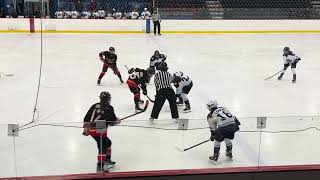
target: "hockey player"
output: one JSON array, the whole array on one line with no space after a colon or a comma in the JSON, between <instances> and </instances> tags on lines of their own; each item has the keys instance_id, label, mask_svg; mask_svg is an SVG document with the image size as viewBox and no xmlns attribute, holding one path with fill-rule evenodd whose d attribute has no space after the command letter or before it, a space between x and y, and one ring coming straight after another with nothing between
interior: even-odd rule
<instances>
[{"instance_id":1,"label":"hockey player","mask_svg":"<svg viewBox=\"0 0 320 180\"><path fill-rule=\"evenodd\" d=\"M97 157L98 158L97 167L97 172L103 171L107 171L111 168L115 166L115 162L111 161L111 145L112 143L107 134L107 130L108 126L113 126L119 124L120 120L115 115L113 107L110 105L111 97L110 93L105 91L100 93L100 102L93 104L85 116L84 120L83 131L83 135L86 136L90 135L97 143L99 153ZM106 131L104 132L99 131L96 127L96 122L99 120L106 123Z\"/></svg>"},{"instance_id":2,"label":"hockey player","mask_svg":"<svg viewBox=\"0 0 320 180\"><path fill-rule=\"evenodd\" d=\"M289 47L285 47L283 50L283 53L284 65L283 69L279 77L278 76L278 80L281 80L286 70L290 65L291 67L291 68L293 76L292 82L295 83L296 81L296 68L297 64L301 59L301 58L297 56L291 51Z\"/></svg>"},{"instance_id":3,"label":"hockey player","mask_svg":"<svg viewBox=\"0 0 320 180\"><path fill-rule=\"evenodd\" d=\"M136 10L134 10L130 13L131 19L138 19L139 17L139 12Z\"/></svg>"},{"instance_id":4,"label":"hockey player","mask_svg":"<svg viewBox=\"0 0 320 180\"><path fill-rule=\"evenodd\" d=\"M102 71L99 76L98 79L97 84L100 85L101 81L101 80L107 71L109 67L113 70L115 75L117 75L121 83L123 83L123 82L120 71L118 70L116 62L117 62L117 55L115 53L115 48L110 46L109 51L107 51L101 52L99 55L101 61L104 63Z\"/></svg>"},{"instance_id":5,"label":"hockey player","mask_svg":"<svg viewBox=\"0 0 320 180\"><path fill-rule=\"evenodd\" d=\"M128 70L129 76L127 83L131 92L134 94L134 98L135 108L136 111L139 111L144 110L139 107L139 103L144 103L144 101L140 99L140 88L141 88L144 95L147 95L146 82L148 80L149 76L146 70L137 68L132 68Z\"/></svg>"},{"instance_id":6,"label":"hockey player","mask_svg":"<svg viewBox=\"0 0 320 180\"><path fill-rule=\"evenodd\" d=\"M56 13L55 11L56 18L59 19L63 19L64 15L64 12L62 11L57 11Z\"/></svg>"},{"instance_id":7,"label":"hockey player","mask_svg":"<svg viewBox=\"0 0 320 180\"><path fill-rule=\"evenodd\" d=\"M156 70L159 70L160 64L166 60L167 56L163 54L160 54L158 50L157 49L154 53L154 54L150 59L150 64L148 70L148 72L150 72L149 80L146 82L149 83L150 81L150 77L151 79L152 75L154 75Z\"/></svg>"},{"instance_id":8,"label":"hockey player","mask_svg":"<svg viewBox=\"0 0 320 180\"><path fill-rule=\"evenodd\" d=\"M209 125L211 134L210 140L215 142L214 143L214 152L213 156L210 156L209 159L213 161L216 164L218 160L220 152L220 145L222 141L224 141L226 145L226 156L231 159L233 158L232 151L232 141L230 141L234 139L235 132L239 131L239 127L240 123L236 117L231 114L227 108L223 107L218 107L218 103L214 100L210 100L207 104L207 107L210 112L207 116L207 121Z\"/></svg>"},{"instance_id":9,"label":"hockey player","mask_svg":"<svg viewBox=\"0 0 320 180\"><path fill-rule=\"evenodd\" d=\"M185 104L185 109L182 110L185 112L187 112L191 110L190 104L189 100L187 96L193 86L193 83L191 79L180 71L173 74L173 83L176 88L176 96L178 100L177 103L177 105L182 105L184 102Z\"/></svg>"},{"instance_id":10,"label":"hockey player","mask_svg":"<svg viewBox=\"0 0 320 180\"><path fill-rule=\"evenodd\" d=\"M144 7L144 10L141 14L141 18L144 19L150 19L151 15L151 14L146 7L145 9Z\"/></svg>"}]
</instances>

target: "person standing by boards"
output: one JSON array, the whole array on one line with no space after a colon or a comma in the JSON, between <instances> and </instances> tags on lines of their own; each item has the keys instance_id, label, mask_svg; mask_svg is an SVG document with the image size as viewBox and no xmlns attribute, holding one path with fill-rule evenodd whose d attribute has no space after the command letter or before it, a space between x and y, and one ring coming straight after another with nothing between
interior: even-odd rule
<instances>
[{"instance_id":1,"label":"person standing by boards","mask_svg":"<svg viewBox=\"0 0 320 180\"><path fill-rule=\"evenodd\" d=\"M162 108L166 100L168 100L170 105L171 115L172 119L178 119L179 117L176 101L176 96L174 91L171 85L173 79L172 75L168 72L167 73L168 68L166 62L162 62L159 67L159 71L156 72L154 79L154 83L156 87L156 96L155 100L150 119L149 119L152 124L155 118L156 119L157 119Z\"/></svg>"},{"instance_id":2,"label":"person standing by boards","mask_svg":"<svg viewBox=\"0 0 320 180\"><path fill-rule=\"evenodd\" d=\"M158 35L161 35L161 24L160 26L161 21L161 17L158 11L156 10L155 10L152 16L152 19L154 27L154 35L155 35L157 34L157 30L158 30Z\"/></svg>"}]
</instances>

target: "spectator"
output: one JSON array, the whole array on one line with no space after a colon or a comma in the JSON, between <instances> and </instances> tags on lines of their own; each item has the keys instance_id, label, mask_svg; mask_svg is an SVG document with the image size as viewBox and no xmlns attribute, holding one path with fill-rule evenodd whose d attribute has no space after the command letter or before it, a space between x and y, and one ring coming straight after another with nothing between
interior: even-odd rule
<instances>
[{"instance_id":1,"label":"spectator","mask_svg":"<svg viewBox=\"0 0 320 180\"><path fill-rule=\"evenodd\" d=\"M97 4L96 0L92 0L90 4L90 11L92 12L96 12L98 8L97 9Z\"/></svg>"},{"instance_id":2,"label":"spectator","mask_svg":"<svg viewBox=\"0 0 320 180\"><path fill-rule=\"evenodd\" d=\"M75 8L77 12L82 12L83 10L83 5L81 1L79 0L76 2Z\"/></svg>"},{"instance_id":3,"label":"spectator","mask_svg":"<svg viewBox=\"0 0 320 180\"><path fill-rule=\"evenodd\" d=\"M6 18L5 10L4 10L2 6L0 9L0 18Z\"/></svg>"}]
</instances>

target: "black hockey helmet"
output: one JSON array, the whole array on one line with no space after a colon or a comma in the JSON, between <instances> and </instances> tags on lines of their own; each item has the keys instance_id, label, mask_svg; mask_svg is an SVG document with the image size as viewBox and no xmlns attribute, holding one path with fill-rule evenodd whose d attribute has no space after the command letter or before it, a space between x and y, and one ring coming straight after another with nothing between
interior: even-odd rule
<instances>
[{"instance_id":1,"label":"black hockey helmet","mask_svg":"<svg viewBox=\"0 0 320 180\"><path fill-rule=\"evenodd\" d=\"M105 103L109 104L111 100L111 94L109 92L103 91L102 93L101 91L99 98L100 96L100 103L105 104L107 104Z\"/></svg>"},{"instance_id":2,"label":"black hockey helmet","mask_svg":"<svg viewBox=\"0 0 320 180\"><path fill-rule=\"evenodd\" d=\"M134 68L130 68L128 71L128 74L130 74L134 72Z\"/></svg>"},{"instance_id":3,"label":"black hockey helmet","mask_svg":"<svg viewBox=\"0 0 320 180\"><path fill-rule=\"evenodd\" d=\"M178 83L183 79L179 76L174 76L174 77L173 81Z\"/></svg>"},{"instance_id":4,"label":"black hockey helmet","mask_svg":"<svg viewBox=\"0 0 320 180\"><path fill-rule=\"evenodd\" d=\"M115 48L112 46L109 47L109 52L115 52Z\"/></svg>"},{"instance_id":5,"label":"black hockey helmet","mask_svg":"<svg viewBox=\"0 0 320 180\"><path fill-rule=\"evenodd\" d=\"M284 47L283 52L284 53L288 53L290 50L290 48L288 47Z\"/></svg>"},{"instance_id":6,"label":"black hockey helmet","mask_svg":"<svg viewBox=\"0 0 320 180\"><path fill-rule=\"evenodd\" d=\"M154 53L154 56L159 57L160 55L160 53L157 49Z\"/></svg>"},{"instance_id":7,"label":"black hockey helmet","mask_svg":"<svg viewBox=\"0 0 320 180\"><path fill-rule=\"evenodd\" d=\"M168 69L167 63L164 61L160 63L159 68L161 71L167 71Z\"/></svg>"}]
</instances>

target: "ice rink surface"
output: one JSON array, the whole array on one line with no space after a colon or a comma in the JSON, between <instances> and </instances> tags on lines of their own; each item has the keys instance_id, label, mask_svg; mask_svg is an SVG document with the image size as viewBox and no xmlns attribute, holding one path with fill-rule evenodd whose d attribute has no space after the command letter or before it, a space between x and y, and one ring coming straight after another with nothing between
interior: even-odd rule
<instances>
[{"instance_id":1,"label":"ice rink surface","mask_svg":"<svg viewBox=\"0 0 320 180\"><path fill-rule=\"evenodd\" d=\"M189 128L201 129L177 132L177 123L170 119L170 111L167 102L154 125L149 124L148 119L151 113L152 103L145 113L126 120L119 126L109 128L109 135L112 140L113 159L118 164L112 171L123 171L231 167L269 165L320 164L320 158L316 156L320 149L317 142L320 137L320 133L314 129L301 132L275 132L297 130L319 126L320 90L319 34L279 34L267 35L263 34L211 35L164 35L160 37L145 35L81 35L43 34L43 55L42 76L35 120L31 125L48 124L20 131L17 138L7 137L7 123L22 124L31 122L36 96L41 55L41 42L40 35L12 34L0 34L0 72L14 74L13 78L1 75L0 80L0 161L0 177L46 175L95 172L97 148L93 139L81 135L82 128L50 126L54 124L81 127L84 115L92 104L98 101L98 96L101 91L109 91L112 95L112 104L118 117L121 118L134 112L133 96L125 84L120 84L118 79L110 69L102 81L102 86L95 85L102 66L97 54L111 46L115 46L118 57L118 66L124 79L127 80L127 71L124 66L146 68L154 51L158 50L168 56L167 61L170 72L183 71L193 80L194 84L189 96L192 110L190 113L180 113L181 119L190 119ZM206 117L208 112L205 104L209 98L214 98L238 117L242 124L241 131L259 131L256 126L256 116L268 116L266 132L238 132L234 141L234 160L229 162L225 159L223 146L218 166L212 165L207 158L213 153L213 143L207 143L185 152L179 152L177 148L186 148L209 138L210 133L207 128ZM263 80L281 69L283 65L282 50L284 46L289 46L302 59L297 66L297 84L291 83L292 74L289 68L281 82L275 79ZM153 82L147 86L149 96L153 97L155 89Z\"/></svg>"}]
</instances>

